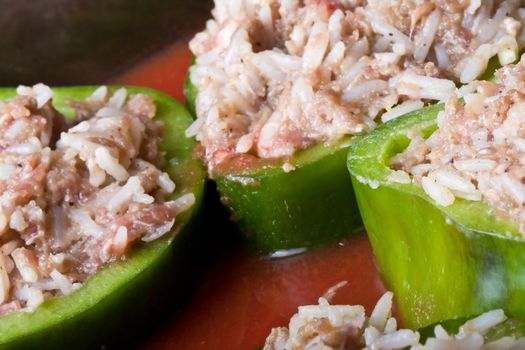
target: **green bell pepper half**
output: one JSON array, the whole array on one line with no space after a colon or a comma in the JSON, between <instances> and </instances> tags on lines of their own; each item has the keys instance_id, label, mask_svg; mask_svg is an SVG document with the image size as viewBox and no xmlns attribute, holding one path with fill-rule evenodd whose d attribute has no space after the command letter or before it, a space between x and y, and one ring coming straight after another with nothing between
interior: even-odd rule
<instances>
[{"instance_id":1,"label":"green bell pepper half","mask_svg":"<svg viewBox=\"0 0 525 350\"><path fill-rule=\"evenodd\" d=\"M348 165L361 214L382 276L388 289L393 291L403 324L411 328L419 328L444 320L481 313L496 308L503 308L509 316L525 317L525 243L514 221L496 219L491 213L488 206L484 202L458 199L451 206L441 207L426 195L419 185L388 182L391 170L388 164L391 157L405 149L410 141L406 134L411 130L419 129L427 136L436 130L436 117L443 105L434 105L409 114L382 125L350 146Z\"/></svg>"},{"instance_id":2,"label":"green bell pepper half","mask_svg":"<svg viewBox=\"0 0 525 350\"><path fill-rule=\"evenodd\" d=\"M353 191L345 164L348 147L354 138L347 137L331 146L317 145L299 152L288 161L296 169L288 173L283 170L284 160L253 160L248 163L234 162L219 167L211 175L215 181L223 203L228 207L232 214L232 220L236 222L247 239L255 248L265 252L310 247L337 240L362 230L362 225ZM192 83L188 73L184 90L187 106L194 110L198 88Z\"/></svg>"},{"instance_id":3,"label":"green bell pepper half","mask_svg":"<svg viewBox=\"0 0 525 350\"><path fill-rule=\"evenodd\" d=\"M112 263L87 280L81 288L66 296L56 297L46 301L32 313L18 312L12 313L0 318L0 348L90 348L110 342L120 335L130 338L131 324L143 324L142 319L152 320L144 316L160 308L165 308L170 302L157 299L158 295L152 292L156 289L162 289L177 283L168 279L177 279L179 270L188 270L185 266L172 264L180 260L182 246L187 247L186 241L195 223L203 197L205 173L200 161L193 158L194 142L184 136L185 129L192 123L191 116L179 103L167 96L154 90L143 88L127 88L129 93L145 93L154 99L157 107L157 118L165 123L165 136L160 146L166 154L167 163L164 169L176 184L175 197L191 192L195 195L196 201L193 207L178 216L172 231L156 241L138 246L132 252L125 260ZM95 87L71 87L69 88L54 88L54 106L67 116L72 117L75 111L64 103L66 99L84 99L94 91ZM15 89L1 88L0 100L15 96ZM160 281L161 275L168 280ZM176 288L185 288L184 284Z\"/></svg>"}]
</instances>

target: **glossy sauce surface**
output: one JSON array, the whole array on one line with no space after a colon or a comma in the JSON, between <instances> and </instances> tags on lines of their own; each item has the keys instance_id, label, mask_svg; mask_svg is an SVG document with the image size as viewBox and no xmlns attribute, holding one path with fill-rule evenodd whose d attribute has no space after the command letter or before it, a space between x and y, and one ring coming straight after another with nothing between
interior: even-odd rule
<instances>
[{"instance_id":1,"label":"glossy sauce surface","mask_svg":"<svg viewBox=\"0 0 525 350\"><path fill-rule=\"evenodd\" d=\"M163 325L138 347L144 349L214 349L251 350L262 344L272 327L285 326L299 305L313 304L331 288L333 292L329 302L337 304L362 304L369 313L384 290L376 268L370 245L365 234L360 234L344 241L328 246L314 249L299 255L278 259L272 259L258 254L235 240L228 239L217 254L215 261L202 278L197 292L185 310ZM182 87L191 56L184 43L173 46L142 63L123 75L116 78L112 83L145 86L158 89L182 101Z\"/></svg>"}]
</instances>

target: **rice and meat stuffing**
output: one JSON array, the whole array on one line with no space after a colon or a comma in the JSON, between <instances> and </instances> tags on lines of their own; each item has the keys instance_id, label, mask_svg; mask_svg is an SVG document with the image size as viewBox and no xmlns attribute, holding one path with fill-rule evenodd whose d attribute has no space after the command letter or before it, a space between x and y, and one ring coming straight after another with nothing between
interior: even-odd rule
<instances>
[{"instance_id":1,"label":"rice and meat stuffing","mask_svg":"<svg viewBox=\"0 0 525 350\"><path fill-rule=\"evenodd\" d=\"M159 170L165 159L158 147L163 133L163 123L152 119L156 113L155 103L148 95L135 94L128 97L125 88L110 94L106 87L99 88L86 101L69 101L77 111L76 119L68 120L52 106L52 89L39 83L33 87L19 87L15 98L0 102L0 315L19 309L32 310L49 297L68 294L79 287L91 275L108 263L125 257L136 240L151 241L160 237L171 229L178 213L193 205L193 194L187 194L174 201L167 200L176 187L168 174Z\"/></svg>"},{"instance_id":2,"label":"rice and meat stuffing","mask_svg":"<svg viewBox=\"0 0 525 350\"><path fill-rule=\"evenodd\" d=\"M408 182L412 180L421 185L426 193L440 205L449 206L458 198L474 201L484 200L498 218L510 218L519 224L520 231L525 234L525 103L525 59L521 58L520 64L505 66L497 71L495 82L476 81L460 89L457 94L448 101L444 110L438 116L438 130L425 140L417 129L410 133L411 142L406 150L392 159L391 164L397 170L391 180L399 182Z\"/></svg>"},{"instance_id":3,"label":"rice and meat stuffing","mask_svg":"<svg viewBox=\"0 0 525 350\"><path fill-rule=\"evenodd\" d=\"M490 58L496 56L502 65L515 62L525 42L522 27L525 16L525 9L520 1L459 0L451 1L398 0L394 1L378 0L216 0L212 19L207 22L206 29L191 40L190 47L196 58L196 64L190 69L191 79L198 89L196 107L198 119L187 131L187 136L195 136L204 148L204 157L211 169L228 159L240 155L250 157L287 159L300 150L319 143L331 144L345 135L351 135L372 130L380 118L385 121L422 107L426 102L446 100L453 94L457 83L470 83L485 71Z\"/></svg>"},{"instance_id":4,"label":"rice and meat stuffing","mask_svg":"<svg viewBox=\"0 0 525 350\"><path fill-rule=\"evenodd\" d=\"M503 323L507 318L502 310L496 310L490 311L468 321L461 326L457 334L449 334L440 324L434 327L434 336L421 342L419 332L408 329L398 329L397 320L391 315L393 292L387 292L380 298L370 316L366 317L364 307L359 305L354 306L346 305L330 305L325 298L319 298L319 305L300 306L297 313L291 318L288 327L274 328L266 340L264 350L341 350L345 349L382 350L404 349L417 350L443 350L447 349L462 350L516 350L525 348L525 338L517 338L509 336L487 342L483 336L494 327Z\"/></svg>"}]
</instances>

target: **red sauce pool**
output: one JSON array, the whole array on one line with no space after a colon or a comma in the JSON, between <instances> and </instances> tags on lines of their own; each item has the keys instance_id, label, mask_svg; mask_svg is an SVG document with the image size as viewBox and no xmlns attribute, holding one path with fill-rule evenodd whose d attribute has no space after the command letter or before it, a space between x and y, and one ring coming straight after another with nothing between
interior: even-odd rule
<instances>
[{"instance_id":1,"label":"red sauce pool","mask_svg":"<svg viewBox=\"0 0 525 350\"><path fill-rule=\"evenodd\" d=\"M121 75L112 80L112 84L123 85L133 85L153 88L168 94L178 100L184 102L183 87L186 73L191 61L192 56L186 44L175 44L150 58Z\"/></svg>"},{"instance_id":2,"label":"red sauce pool","mask_svg":"<svg viewBox=\"0 0 525 350\"><path fill-rule=\"evenodd\" d=\"M369 244L365 235L360 235L341 244L312 251L298 256L274 260L262 257L245 249L235 247L223 255L221 260L210 272L200 290L184 313L163 327L158 336L145 344L143 348L154 349L229 349L252 350L263 344L272 327L287 325L290 318L297 310L298 305L316 304L319 297L326 293L329 288L341 282L346 281L345 285L338 289L331 303L343 303L362 304L370 311L384 290L376 272Z\"/></svg>"},{"instance_id":3,"label":"red sauce pool","mask_svg":"<svg viewBox=\"0 0 525 350\"><path fill-rule=\"evenodd\" d=\"M235 243L222 251L217 262L203 278L200 288L186 309L163 326L139 347L146 349L214 349L253 350L262 344L272 327L287 325L290 318L296 311L299 305L314 304L329 288L346 281L330 301L337 304L363 304L369 312L384 291L366 235L360 234L341 243L313 250L297 256L281 259L269 259ZM181 100L183 83L191 57L186 45L175 45L112 81L117 84L137 85L155 88Z\"/></svg>"}]
</instances>

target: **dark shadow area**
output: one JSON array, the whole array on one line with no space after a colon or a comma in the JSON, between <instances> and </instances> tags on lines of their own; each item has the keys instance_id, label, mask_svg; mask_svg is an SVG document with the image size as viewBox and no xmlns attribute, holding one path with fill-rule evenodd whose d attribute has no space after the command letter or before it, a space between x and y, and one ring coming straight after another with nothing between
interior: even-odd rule
<instances>
[{"instance_id":1,"label":"dark shadow area","mask_svg":"<svg viewBox=\"0 0 525 350\"><path fill-rule=\"evenodd\" d=\"M186 312L196 292L200 290L219 259L224 258L224 252L232 251L232 247L238 247L242 242L241 237L229 220L229 212L220 204L219 195L214 184L210 179L206 185L206 191L202 207L191 229L191 235L186 235L174 248L173 257L165 274L165 283L159 283L147 293L142 293L140 304L150 310L134 322L125 322L128 327L131 323L131 328L123 329L118 326L113 339L106 338L101 348L108 349L127 349L136 348L138 344L142 344L166 332L166 326L170 324L182 314ZM128 316L134 318L133 312Z\"/></svg>"},{"instance_id":2,"label":"dark shadow area","mask_svg":"<svg viewBox=\"0 0 525 350\"><path fill-rule=\"evenodd\" d=\"M147 56L169 44L188 37L204 25L212 5L212 1L206 0L47 0L34 1L27 0L0 0L0 86L12 86L20 84L31 84L42 81L50 85L73 85L101 83Z\"/></svg>"}]
</instances>

